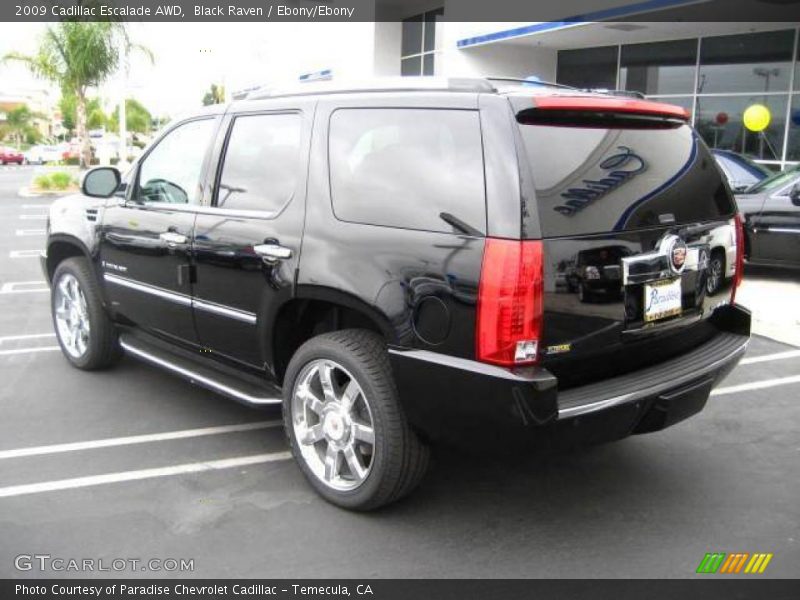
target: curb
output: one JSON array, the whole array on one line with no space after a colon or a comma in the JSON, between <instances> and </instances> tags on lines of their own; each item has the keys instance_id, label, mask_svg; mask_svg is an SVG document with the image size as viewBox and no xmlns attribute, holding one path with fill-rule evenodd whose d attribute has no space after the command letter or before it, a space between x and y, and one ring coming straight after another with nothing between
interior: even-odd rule
<instances>
[{"instance_id":1,"label":"curb","mask_svg":"<svg viewBox=\"0 0 800 600\"><path fill-rule=\"evenodd\" d=\"M68 190L58 190L36 191L31 190L29 187L23 187L18 190L18 196L24 198L47 197L57 197L70 195L78 193L80 192L77 190L70 191Z\"/></svg>"}]
</instances>

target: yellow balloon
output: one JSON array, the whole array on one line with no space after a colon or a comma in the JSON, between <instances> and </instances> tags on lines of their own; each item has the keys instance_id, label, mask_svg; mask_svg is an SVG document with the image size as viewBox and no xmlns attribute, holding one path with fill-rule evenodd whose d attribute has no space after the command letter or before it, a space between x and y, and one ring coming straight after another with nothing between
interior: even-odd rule
<instances>
[{"instance_id":1,"label":"yellow balloon","mask_svg":"<svg viewBox=\"0 0 800 600\"><path fill-rule=\"evenodd\" d=\"M769 126L771 119L771 114L768 108L761 104L755 104L750 106L744 111L743 118L744 124L747 129L754 132L760 132L764 130Z\"/></svg>"}]
</instances>

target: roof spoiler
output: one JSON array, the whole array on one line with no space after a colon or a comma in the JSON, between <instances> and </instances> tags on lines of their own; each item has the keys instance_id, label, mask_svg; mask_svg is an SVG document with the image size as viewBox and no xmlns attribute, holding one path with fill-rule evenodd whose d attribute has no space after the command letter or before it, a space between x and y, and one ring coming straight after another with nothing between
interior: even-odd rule
<instances>
[{"instance_id":1,"label":"roof spoiler","mask_svg":"<svg viewBox=\"0 0 800 600\"><path fill-rule=\"evenodd\" d=\"M612 115L617 114L668 119L675 119L686 122L690 119L689 113L685 108L671 104L656 102L634 98L620 97L574 96L538 96L534 98L534 111L550 111L564 113L594 113Z\"/></svg>"}]
</instances>

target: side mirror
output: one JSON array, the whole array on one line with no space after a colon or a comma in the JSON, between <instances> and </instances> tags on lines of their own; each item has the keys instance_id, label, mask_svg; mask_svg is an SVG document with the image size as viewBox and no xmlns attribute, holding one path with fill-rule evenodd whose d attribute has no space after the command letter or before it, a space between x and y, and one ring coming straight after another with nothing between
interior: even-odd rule
<instances>
[{"instance_id":1,"label":"side mirror","mask_svg":"<svg viewBox=\"0 0 800 600\"><path fill-rule=\"evenodd\" d=\"M97 198L108 198L114 195L121 183L121 175L118 169L111 167L97 167L86 172L82 179L81 186L81 191L84 195Z\"/></svg>"},{"instance_id":2,"label":"side mirror","mask_svg":"<svg viewBox=\"0 0 800 600\"><path fill-rule=\"evenodd\" d=\"M796 183L792 188L789 194L789 198L794 205L800 206L800 183Z\"/></svg>"}]
</instances>

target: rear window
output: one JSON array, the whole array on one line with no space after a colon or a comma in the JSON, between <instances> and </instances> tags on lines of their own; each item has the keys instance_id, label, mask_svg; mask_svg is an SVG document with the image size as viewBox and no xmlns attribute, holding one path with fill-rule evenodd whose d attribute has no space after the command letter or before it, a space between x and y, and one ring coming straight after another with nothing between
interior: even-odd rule
<instances>
[{"instance_id":1,"label":"rear window","mask_svg":"<svg viewBox=\"0 0 800 600\"><path fill-rule=\"evenodd\" d=\"M330 123L329 152L331 192L334 213L339 220L375 225L441 232L454 232L454 228L442 214L449 214L478 231L485 231L486 217L482 147L478 112L466 110L422 109L339 109L333 113Z\"/></svg>"},{"instance_id":2,"label":"rear window","mask_svg":"<svg viewBox=\"0 0 800 600\"><path fill-rule=\"evenodd\" d=\"M548 125L519 123L526 158L530 165L535 187L542 233L546 237L570 236L721 219L734 213L734 204L715 161L688 125L656 127L631 127Z\"/></svg>"}]
</instances>

